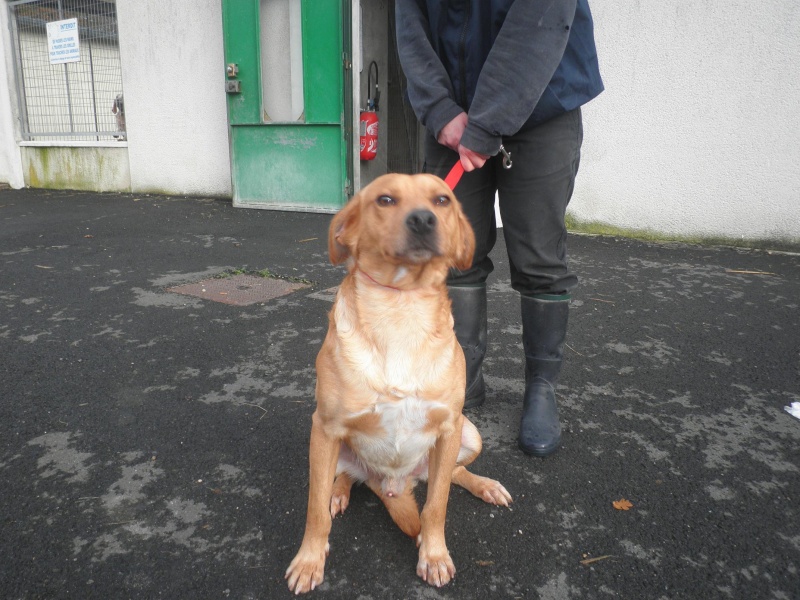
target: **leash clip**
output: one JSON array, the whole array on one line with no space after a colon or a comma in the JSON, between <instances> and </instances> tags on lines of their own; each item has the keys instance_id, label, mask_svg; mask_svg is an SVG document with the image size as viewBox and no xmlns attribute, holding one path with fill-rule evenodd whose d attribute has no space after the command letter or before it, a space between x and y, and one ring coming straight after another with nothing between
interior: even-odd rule
<instances>
[{"instance_id":1,"label":"leash clip","mask_svg":"<svg viewBox=\"0 0 800 600\"><path fill-rule=\"evenodd\" d=\"M503 168L507 170L512 168L513 163L510 152L507 151L501 143L500 151L503 155Z\"/></svg>"}]
</instances>

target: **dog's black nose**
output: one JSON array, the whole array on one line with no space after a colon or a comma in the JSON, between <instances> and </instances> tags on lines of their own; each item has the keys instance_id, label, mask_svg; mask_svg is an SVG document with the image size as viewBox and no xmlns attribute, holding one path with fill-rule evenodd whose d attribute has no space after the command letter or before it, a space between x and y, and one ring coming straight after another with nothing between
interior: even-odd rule
<instances>
[{"instance_id":1,"label":"dog's black nose","mask_svg":"<svg viewBox=\"0 0 800 600\"><path fill-rule=\"evenodd\" d=\"M430 232L435 228L437 221L435 214L429 210L417 210L410 213L406 220L406 224L409 230L413 233L423 235Z\"/></svg>"}]
</instances>

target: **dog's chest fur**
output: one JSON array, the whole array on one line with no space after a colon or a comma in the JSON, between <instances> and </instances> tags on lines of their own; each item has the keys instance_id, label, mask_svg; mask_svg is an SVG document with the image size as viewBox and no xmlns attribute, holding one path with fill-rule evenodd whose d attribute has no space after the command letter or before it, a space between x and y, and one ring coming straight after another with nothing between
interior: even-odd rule
<instances>
[{"instance_id":1,"label":"dog's chest fur","mask_svg":"<svg viewBox=\"0 0 800 600\"><path fill-rule=\"evenodd\" d=\"M426 397L433 387L439 387L452 366L457 346L448 307L435 297L415 298L409 294L407 298L392 298L393 304L388 308L385 303L372 302L363 297L354 303L338 298L334 307L338 353L346 371L362 376L365 387L377 393L403 397ZM439 313L444 310L447 314L445 330L441 325L442 320Z\"/></svg>"},{"instance_id":2,"label":"dog's chest fur","mask_svg":"<svg viewBox=\"0 0 800 600\"><path fill-rule=\"evenodd\" d=\"M348 451L341 456L340 467L360 479L375 479L401 482L410 476L415 479L427 477L427 454L452 419L451 411L444 398L454 383L446 376L452 369L457 346L451 324L444 330L441 323L448 325L449 313L444 320L438 312L450 308L434 295L421 299L392 297L392 305L367 302L349 303L340 298L334 307L338 341L338 357L344 370L356 376L366 397L371 397L373 402L351 413L345 422Z\"/></svg>"},{"instance_id":3,"label":"dog's chest fur","mask_svg":"<svg viewBox=\"0 0 800 600\"><path fill-rule=\"evenodd\" d=\"M357 428L349 435L349 445L366 471L366 476L378 476L378 478L403 479L409 476L421 477L427 465L427 455L439 435L438 421L442 421L447 410L444 405L413 398L400 399L378 402L365 414L375 416L375 429L363 431ZM365 474L358 474L361 478Z\"/></svg>"}]
</instances>

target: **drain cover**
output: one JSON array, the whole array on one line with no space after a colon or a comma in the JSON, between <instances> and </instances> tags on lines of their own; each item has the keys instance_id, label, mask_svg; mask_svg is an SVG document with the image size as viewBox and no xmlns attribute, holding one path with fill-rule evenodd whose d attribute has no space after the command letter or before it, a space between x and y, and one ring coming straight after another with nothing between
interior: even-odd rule
<instances>
[{"instance_id":1,"label":"drain cover","mask_svg":"<svg viewBox=\"0 0 800 600\"><path fill-rule=\"evenodd\" d=\"M293 282L277 279L273 279L241 274L230 277L207 279L199 282L168 288L167 291L237 306L244 306L267 301L289 294L295 291L309 287L307 284Z\"/></svg>"}]
</instances>

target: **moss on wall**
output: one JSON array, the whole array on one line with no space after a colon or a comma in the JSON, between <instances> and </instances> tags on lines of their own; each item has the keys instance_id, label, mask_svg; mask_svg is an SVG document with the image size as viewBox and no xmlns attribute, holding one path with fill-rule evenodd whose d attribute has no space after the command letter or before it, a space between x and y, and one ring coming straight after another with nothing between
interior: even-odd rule
<instances>
[{"instance_id":1,"label":"moss on wall","mask_svg":"<svg viewBox=\"0 0 800 600\"><path fill-rule=\"evenodd\" d=\"M22 159L26 186L37 188L127 192L131 189L127 147L93 146L22 146Z\"/></svg>"},{"instance_id":2,"label":"moss on wall","mask_svg":"<svg viewBox=\"0 0 800 600\"><path fill-rule=\"evenodd\" d=\"M700 235L690 236L660 232L644 229L622 228L600 222L581 221L568 212L566 218L567 229L573 233L636 239L645 241L664 242L673 242L714 246L725 246L796 252L800 250L800 239L779 238L771 239L765 238L761 239L729 238L722 236L704 236Z\"/></svg>"}]
</instances>

